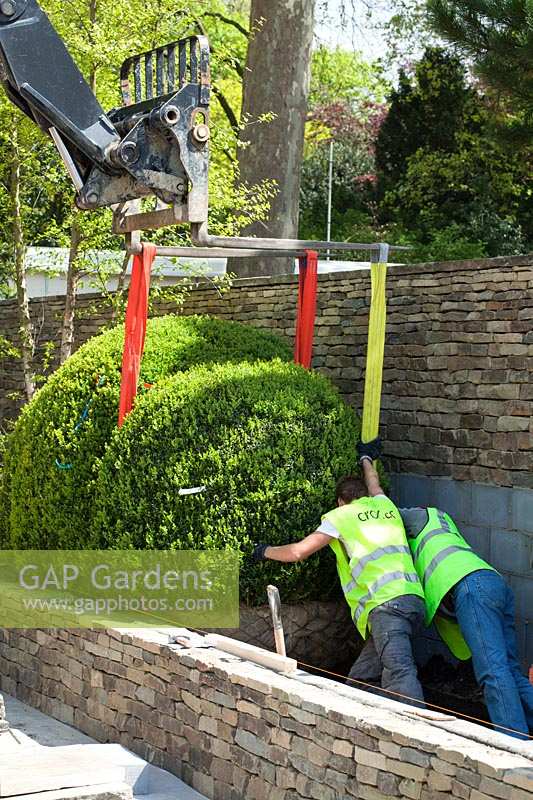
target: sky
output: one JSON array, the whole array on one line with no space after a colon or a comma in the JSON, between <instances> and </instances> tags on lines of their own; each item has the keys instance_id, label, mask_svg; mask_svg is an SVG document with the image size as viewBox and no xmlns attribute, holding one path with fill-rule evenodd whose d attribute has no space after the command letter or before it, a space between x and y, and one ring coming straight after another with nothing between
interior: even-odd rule
<instances>
[{"instance_id":1,"label":"sky","mask_svg":"<svg viewBox=\"0 0 533 800\"><path fill-rule=\"evenodd\" d=\"M372 3L374 7L379 6L378 10L374 11L371 22L367 18L365 0L347 0L347 5L355 7L356 13L355 25L353 18L346 20L343 26L341 16L341 7L343 0L328 0L328 9L327 14L318 9L316 31L317 40L334 46L338 44L347 49L356 49L361 51L367 60L374 60L382 57L386 46L383 34L375 26L387 21L390 15L388 2Z\"/></svg>"}]
</instances>

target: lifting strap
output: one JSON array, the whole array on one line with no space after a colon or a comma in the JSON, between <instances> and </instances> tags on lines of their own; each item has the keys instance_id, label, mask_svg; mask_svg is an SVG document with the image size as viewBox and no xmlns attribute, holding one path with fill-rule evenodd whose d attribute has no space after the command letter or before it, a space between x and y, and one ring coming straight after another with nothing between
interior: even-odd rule
<instances>
[{"instance_id":1,"label":"lifting strap","mask_svg":"<svg viewBox=\"0 0 533 800\"><path fill-rule=\"evenodd\" d=\"M143 244L142 254L134 256L131 280L129 289L125 323L125 335L123 355L118 426L121 427L127 414L132 410L136 395L141 361L144 348L148 313L148 302L151 268L156 255L156 246L151 244Z\"/></svg>"},{"instance_id":2,"label":"lifting strap","mask_svg":"<svg viewBox=\"0 0 533 800\"><path fill-rule=\"evenodd\" d=\"M299 276L298 299L295 340L294 355L294 361L307 369L311 369L312 352L316 311L318 255L317 251L307 250L305 256L299 257Z\"/></svg>"},{"instance_id":3,"label":"lifting strap","mask_svg":"<svg viewBox=\"0 0 533 800\"><path fill-rule=\"evenodd\" d=\"M362 426L361 438L363 442L370 442L378 436L379 430L384 352L386 319L386 287L387 263L371 263L371 300L369 324Z\"/></svg>"}]
</instances>

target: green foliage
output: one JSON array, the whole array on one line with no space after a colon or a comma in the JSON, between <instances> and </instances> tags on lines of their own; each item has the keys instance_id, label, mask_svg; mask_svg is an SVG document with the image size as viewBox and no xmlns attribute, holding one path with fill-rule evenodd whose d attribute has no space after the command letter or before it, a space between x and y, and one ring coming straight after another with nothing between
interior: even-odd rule
<instances>
[{"instance_id":1,"label":"green foliage","mask_svg":"<svg viewBox=\"0 0 533 800\"><path fill-rule=\"evenodd\" d=\"M465 257L507 255L523 252L533 237L531 221L531 177L527 159L523 161L493 136L489 105L477 89L468 83L465 69L457 57L431 47L416 66L412 77L403 72L398 89L392 95L389 113L380 130L376 147L379 212L381 222L398 230L417 244L417 249L440 253L447 241L450 245L450 251L464 253Z\"/></svg>"},{"instance_id":2,"label":"green foliage","mask_svg":"<svg viewBox=\"0 0 533 800\"><path fill-rule=\"evenodd\" d=\"M333 177L332 228L335 238L350 238L352 218L359 212L365 214L368 208L368 202L372 195L372 189L365 177L373 171L374 167L372 154L364 141L346 138L335 142L333 152ZM330 148L328 142L316 148L303 160L301 183L300 214L300 231L303 238L326 239L327 202Z\"/></svg>"},{"instance_id":3,"label":"green foliage","mask_svg":"<svg viewBox=\"0 0 533 800\"><path fill-rule=\"evenodd\" d=\"M362 111L366 103L383 103L390 88L390 85L379 62L368 63L359 52L345 50L340 47L332 48L321 45L313 51L312 60L309 105L312 110L319 107L341 102L348 104L354 110L358 109Z\"/></svg>"},{"instance_id":4,"label":"green foliage","mask_svg":"<svg viewBox=\"0 0 533 800\"><path fill-rule=\"evenodd\" d=\"M477 74L497 90L502 91L513 101L508 110L514 116L516 127L521 128L526 142L530 139L533 128L533 7L530 0L475 0L428 0L427 4L431 23L438 33L456 46L463 56L472 61Z\"/></svg>"},{"instance_id":5,"label":"green foliage","mask_svg":"<svg viewBox=\"0 0 533 800\"><path fill-rule=\"evenodd\" d=\"M459 59L438 48L430 48L415 66L413 75L409 76L404 70L400 72L398 88L391 93L389 111L380 129L376 145L376 160L381 194L393 187L404 175L408 167L408 159L421 149L448 153L455 150L458 135L465 130L472 132L479 129L479 104L474 89L467 84L465 70Z\"/></svg>"},{"instance_id":6,"label":"green foliage","mask_svg":"<svg viewBox=\"0 0 533 800\"><path fill-rule=\"evenodd\" d=\"M400 244L409 246L411 250L407 253L401 252L398 259L411 263L468 260L487 257L486 246L480 241L473 240L466 236L462 227L454 223L444 228L430 233L425 242L420 241L414 236L400 232L394 239Z\"/></svg>"},{"instance_id":7,"label":"green foliage","mask_svg":"<svg viewBox=\"0 0 533 800\"><path fill-rule=\"evenodd\" d=\"M337 477L355 468L354 442L360 430L355 417L326 379L292 364L270 363L227 365L199 369L161 381L153 391L145 395L121 431L115 431L99 469L96 493L96 543L104 547L237 549L250 553L253 542L262 541L279 544L295 540L315 529L324 510L334 505L334 488ZM264 603L267 584L275 581L285 599L323 598L336 588L334 561L326 556L295 565L271 564L243 569L240 595L246 603ZM206 486L200 495L179 496L179 488Z\"/></svg>"},{"instance_id":8,"label":"green foliage","mask_svg":"<svg viewBox=\"0 0 533 800\"><path fill-rule=\"evenodd\" d=\"M140 383L154 384L140 393L134 409L120 429L116 428L123 329L119 327L88 342L56 372L23 411L12 432L3 438L3 471L0 476L0 528L4 548L63 548L218 549L233 548L249 554L253 542L263 540L278 544L299 538L315 529L323 512L334 505L334 489L337 478L356 469L355 443L360 431L359 421L327 379L291 363L289 347L279 338L241 325L203 317L166 317L150 321ZM272 563L252 567L247 561L242 571L241 596L249 604L264 603L266 585L275 580L285 599L325 598L338 591L333 557L325 553L297 566ZM206 486L201 494L181 495L179 489ZM73 467L61 470L55 459Z\"/></svg>"},{"instance_id":9,"label":"green foliage","mask_svg":"<svg viewBox=\"0 0 533 800\"><path fill-rule=\"evenodd\" d=\"M306 132L305 156L302 167L300 202L300 233L302 237L324 239L327 214L327 206L330 142L334 141L332 216L333 238L345 239L350 237L350 220L354 214L366 213L373 193L372 187L374 176L374 141L383 113L385 97L390 88L379 62L367 63L358 52L350 52L339 48L331 49L321 46L313 53L309 120Z\"/></svg>"},{"instance_id":10,"label":"green foliage","mask_svg":"<svg viewBox=\"0 0 533 800\"><path fill-rule=\"evenodd\" d=\"M0 362L6 359L13 359L20 358L20 350L16 347L15 347L11 341L2 335L0 335Z\"/></svg>"},{"instance_id":11,"label":"green foliage","mask_svg":"<svg viewBox=\"0 0 533 800\"><path fill-rule=\"evenodd\" d=\"M336 90L341 101L312 109L301 186L301 234L307 238L324 238L328 179L329 140L334 139L332 230L334 239L358 241L388 241L411 246L411 251L394 256L400 261L452 260L516 254L527 251L533 243L531 153L527 147L511 148L495 131L496 120L512 126L513 117L497 103L493 94L481 92L480 86L472 81L462 60L455 54L429 45L422 57L408 69L401 70L397 87L389 93L389 110L379 103L379 92L369 90L370 103L361 87L368 77L353 78L355 88L350 96L350 69L341 69L351 60L340 51L317 52L314 63L315 98L331 98ZM417 0L401 0L388 24L389 39L394 42L406 34L412 41L430 38L425 24L423 4Z\"/></svg>"},{"instance_id":12,"label":"green foliage","mask_svg":"<svg viewBox=\"0 0 533 800\"><path fill-rule=\"evenodd\" d=\"M87 543L88 527L92 512L99 459L103 456L117 421L124 327L120 326L92 339L77 351L47 382L23 410L8 440L3 483L0 492L0 533L12 547L83 547ZM149 321L140 384L151 384L194 365L276 358L290 360L289 347L278 337L235 323L225 322L206 317L181 317L169 316Z\"/></svg>"}]
</instances>

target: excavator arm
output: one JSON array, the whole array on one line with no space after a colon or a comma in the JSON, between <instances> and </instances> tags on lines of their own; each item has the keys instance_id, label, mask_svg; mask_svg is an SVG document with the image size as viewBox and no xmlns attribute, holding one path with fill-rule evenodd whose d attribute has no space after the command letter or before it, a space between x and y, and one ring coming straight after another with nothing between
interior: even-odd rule
<instances>
[{"instance_id":1,"label":"excavator arm","mask_svg":"<svg viewBox=\"0 0 533 800\"><path fill-rule=\"evenodd\" d=\"M0 79L9 98L54 141L77 190L77 204L83 211L109 206L127 208L128 201L154 195L169 207L163 213L154 211L153 227L181 222L201 224L207 221L208 203L207 183L209 159L209 107L210 93L209 46L206 37L193 37L129 58L121 68L121 88L124 104L106 114L69 53L65 45L36 0L0 0Z\"/></svg>"}]
</instances>

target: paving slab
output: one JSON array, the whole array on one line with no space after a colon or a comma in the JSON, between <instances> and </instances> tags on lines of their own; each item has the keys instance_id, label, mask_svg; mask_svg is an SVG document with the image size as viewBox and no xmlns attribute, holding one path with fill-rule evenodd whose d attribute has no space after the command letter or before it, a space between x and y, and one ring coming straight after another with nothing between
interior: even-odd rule
<instances>
[{"instance_id":1,"label":"paving slab","mask_svg":"<svg viewBox=\"0 0 533 800\"><path fill-rule=\"evenodd\" d=\"M27 752L22 745L16 756L12 753L0 757L0 798L82 786L124 782L124 768L100 757L96 762L93 753L67 752L82 746L72 748L59 748L31 747Z\"/></svg>"},{"instance_id":2,"label":"paving slab","mask_svg":"<svg viewBox=\"0 0 533 800\"><path fill-rule=\"evenodd\" d=\"M133 795L131 786L123 783L117 784L104 785L97 787L80 787L50 792L47 792L45 796L41 793L32 794L23 796L20 800L133 800Z\"/></svg>"},{"instance_id":3,"label":"paving slab","mask_svg":"<svg viewBox=\"0 0 533 800\"><path fill-rule=\"evenodd\" d=\"M17 731L17 737L23 734L25 738L30 739L43 746L59 746L96 743L96 741L73 727L58 721L31 707L11 696L4 694L6 717L11 727Z\"/></svg>"},{"instance_id":4,"label":"paving slab","mask_svg":"<svg viewBox=\"0 0 533 800\"><path fill-rule=\"evenodd\" d=\"M0 798L17 797L21 800L81 800L207 800L204 796L170 773L152 765L118 744L101 744L75 729L44 714L9 696L4 696L7 716L11 729L0 734Z\"/></svg>"}]
</instances>

